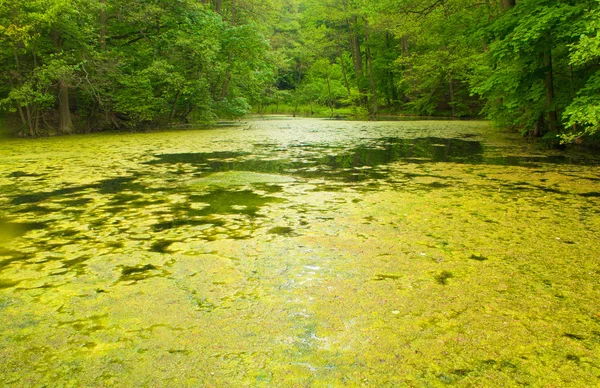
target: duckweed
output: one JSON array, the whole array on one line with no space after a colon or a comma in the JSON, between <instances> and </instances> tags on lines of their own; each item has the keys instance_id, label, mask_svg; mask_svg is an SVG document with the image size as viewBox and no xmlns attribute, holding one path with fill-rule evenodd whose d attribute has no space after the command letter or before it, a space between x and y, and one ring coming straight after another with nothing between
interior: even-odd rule
<instances>
[{"instance_id":1,"label":"duckweed","mask_svg":"<svg viewBox=\"0 0 600 388\"><path fill-rule=\"evenodd\" d=\"M0 144L0 338L3 384L10 386L389 386L594 386L600 384L600 320L598 275L600 271L600 166L598 156L575 149L564 151L539 149L518 136L499 132L483 122L354 122L291 119L254 121L252 132L233 126L207 130L3 140Z\"/></svg>"}]
</instances>

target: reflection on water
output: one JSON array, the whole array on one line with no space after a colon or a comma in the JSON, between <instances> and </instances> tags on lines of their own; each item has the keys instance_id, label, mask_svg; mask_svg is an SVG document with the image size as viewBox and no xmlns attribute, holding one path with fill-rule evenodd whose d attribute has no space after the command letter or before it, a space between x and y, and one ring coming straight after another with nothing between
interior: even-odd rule
<instances>
[{"instance_id":1,"label":"reflection on water","mask_svg":"<svg viewBox=\"0 0 600 388\"><path fill-rule=\"evenodd\" d=\"M147 163L152 165L169 164L188 164L204 172L244 171L288 175L311 178L339 179L346 181L358 181L383 178L387 175L381 171L374 171L367 169L387 165L394 162L402 161L408 163L443 162L465 163L482 161L483 148L479 142L457 139L428 137L412 139L392 138L383 138L348 149L341 147L332 147L320 145L306 144L295 145L291 149L282 149L278 147L259 147L260 154L253 154L242 152L212 152L165 154L156 154L156 159Z\"/></svg>"},{"instance_id":2,"label":"reflection on water","mask_svg":"<svg viewBox=\"0 0 600 388\"><path fill-rule=\"evenodd\" d=\"M257 120L247 132L233 126L213 130L6 141L0 145L0 334L4 384L10 386L76 385L81 386L348 386L529 385L583 386L600 384L600 311L594 311L598 298L600 207L600 174L598 159L586 153L539 150L477 122L350 123L341 121Z\"/></svg>"}]
</instances>

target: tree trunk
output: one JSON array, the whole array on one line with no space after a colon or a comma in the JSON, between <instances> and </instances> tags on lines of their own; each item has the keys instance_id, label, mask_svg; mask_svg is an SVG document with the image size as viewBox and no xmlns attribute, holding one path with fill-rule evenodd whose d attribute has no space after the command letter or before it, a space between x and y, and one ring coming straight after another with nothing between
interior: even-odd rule
<instances>
[{"instance_id":1,"label":"tree trunk","mask_svg":"<svg viewBox=\"0 0 600 388\"><path fill-rule=\"evenodd\" d=\"M73 124L70 111L68 85L67 80L61 79L58 81L57 92L58 97L57 100L59 121L58 124L58 129L60 133L71 133L73 129ZM52 27L51 36L54 47L57 52L60 52L62 48L62 38L59 31Z\"/></svg>"},{"instance_id":2,"label":"tree trunk","mask_svg":"<svg viewBox=\"0 0 600 388\"><path fill-rule=\"evenodd\" d=\"M60 79L58 89L59 89L58 98L58 102L59 124L58 128L59 132L64 133L71 133L73 129L73 125L71 115L69 103L69 95L67 83L63 80Z\"/></svg>"},{"instance_id":3,"label":"tree trunk","mask_svg":"<svg viewBox=\"0 0 600 388\"><path fill-rule=\"evenodd\" d=\"M353 55L353 59L356 77L359 82L359 88L360 86L360 80L363 76L362 56L361 52L359 36L356 30L356 18L354 18L354 24L350 24L347 20L348 27L349 25L350 35L351 47Z\"/></svg>"},{"instance_id":4,"label":"tree trunk","mask_svg":"<svg viewBox=\"0 0 600 388\"><path fill-rule=\"evenodd\" d=\"M554 95L553 74L553 69L552 52L550 48L544 55L545 64L546 70L545 85L546 93L546 104L548 111L548 124L550 132L556 132L558 119L556 110L553 106Z\"/></svg>"},{"instance_id":5,"label":"tree trunk","mask_svg":"<svg viewBox=\"0 0 600 388\"><path fill-rule=\"evenodd\" d=\"M389 95L391 98L391 104L389 105L395 105L398 99L397 91L395 85L395 79L394 74L392 70L388 70L387 72L388 78ZM392 41L391 43L392 38L390 32L386 33L386 47L388 50L392 50Z\"/></svg>"},{"instance_id":6,"label":"tree trunk","mask_svg":"<svg viewBox=\"0 0 600 388\"><path fill-rule=\"evenodd\" d=\"M370 85L371 89L372 107L370 118L373 120L376 118L378 109L377 101L377 97L374 78L373 69L372 59L370 46L370 34L368 22L369 21L365 20L365 36L367 44L366 45L366 58L369 74Z\"/></svg>"},{"instance_id":7,"label":"tree trunk","mask_svg":"<svg viewBox=\"0 0 600 388\"><path fill-rule=\"evenodd\" d=\"M222 5L222 0L215 0L215 10L217 13L221 13Z\"/></svg>"},{"instance_id":8,"label":"tree trunk","mask_svg":"<svg viewBox=\"0 0 600 388\"><path fill-rule=\"evenodd\" d=\"M332 97L330 81L329 74L327 77L328 99L328 104L330 108L330 117L333 117L334 109Z\"/></svg>"},{"instance_id":9,"label":"tree trunk","mask_svg":"<svg viewBox=\"0 0 600 388\"><path fill-rule=\"evenodd\" d=\"M176 95L175 99L172 105L171 113L170 114L169 121L171 121L174 119L176 111L177 104L179 100L182 90L179 90Z\"/></svg>"},{"instance_id":10,"label":"tree trunk","mask_svg":"<svg viewBox=\"0 0 600 388\"><path fill-rule=\"evenodd\" d=\"M455 99L454 92L454 88L453 81L452 77L450 77L449 84L450 100L450 104L452 112L452 117L456 117L456 109L454 103Z\"/></svg>"}]
</instances>

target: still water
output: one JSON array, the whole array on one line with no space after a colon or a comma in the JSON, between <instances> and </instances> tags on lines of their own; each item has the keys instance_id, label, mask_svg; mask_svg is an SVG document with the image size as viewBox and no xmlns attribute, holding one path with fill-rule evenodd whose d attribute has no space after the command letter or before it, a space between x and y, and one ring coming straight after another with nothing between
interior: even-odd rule
<instances>
[{"instance_id":1,"label":"still water","mask_svg":"<svg viewBox=\"0 0 600 388\"><path fill-rule=\"evenodd\" d=\"M369 123L284 119L263 121L216 129L134 134L93 135L31 140L5 140L0 146L0 380L3 386L26 387L51 386L270 386L274 387L373 386L600 386L600 159L586 153L538 150L519 137L494 130L483 122L386 122Z\"/></svg>"}]
</instances>

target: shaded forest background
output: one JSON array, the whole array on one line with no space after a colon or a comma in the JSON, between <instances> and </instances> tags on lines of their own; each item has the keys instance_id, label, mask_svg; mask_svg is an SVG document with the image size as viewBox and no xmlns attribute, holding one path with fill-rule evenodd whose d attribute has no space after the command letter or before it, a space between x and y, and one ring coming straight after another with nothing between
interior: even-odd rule
<instances>
[{"instance_id":1,"label":"shaded forest background","mask_svg":"<svg viewBox=\"0 0 600 388\"><path fill-rule=\"evenodd\" d=\"M0 3L0 105L5 126L20 136L130 129L188 123L206 123L242 117L250 112L307 115L346 116L358 119L373 119L382 115L433 115L453 117L487 117L500 127L516 129L533 136L542 136L551 141L583 142L595 139L600 123L600 3L596 0L165 0L5 0Z\"/></svg>"}]
</instances>

